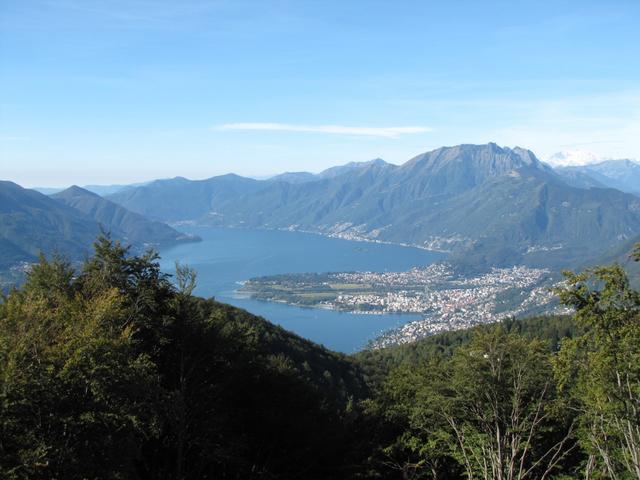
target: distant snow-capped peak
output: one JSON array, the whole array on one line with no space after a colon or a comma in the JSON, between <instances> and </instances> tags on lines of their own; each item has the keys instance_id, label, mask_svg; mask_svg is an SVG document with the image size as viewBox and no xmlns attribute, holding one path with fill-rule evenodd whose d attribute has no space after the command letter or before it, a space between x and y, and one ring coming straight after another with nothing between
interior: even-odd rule
<instances>
[{"instance_id":1,"label":"distant snow-capped peak","mask_svg":"<svg viewBox=\"0 0 640 480\"><path fill-rule=\"evenodd\" d=\"M594 153L589 151L581 150L572 150L570 151L562 151L554 154L547 159L547 163L554 167L565 166L580 166L598 163L604 160Z\"/></svg>"}]
</instances>

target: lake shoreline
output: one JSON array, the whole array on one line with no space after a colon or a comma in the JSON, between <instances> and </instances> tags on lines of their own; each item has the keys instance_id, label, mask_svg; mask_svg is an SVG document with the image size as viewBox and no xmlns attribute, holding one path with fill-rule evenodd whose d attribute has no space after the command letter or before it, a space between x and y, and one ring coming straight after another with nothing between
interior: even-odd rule
<instances>
[{"instance_id":1,"label":"lake shoreline","mask_svg":"<svg viewBox=\"0 0 640 480\"><path fill-rule=\"evenodd\" d=\"M418 248L372 242L359 242L315 234L269 229L229 228L193 226L182 225L179 229L202 237L202 242L181 245L161 250L161 268L168 273L173 273L175 260L197 270L197 285L195 294L216 299L251 312L306 338L337 351L351 353L365 347L369 341L388 330L421 318L418 314L370 314L363 312L347 312L321 308L307 308L279 303L257 301L237 293L238 287L248 278L289 272L356 271L396 271L429 265L442 259L445 255Z\"/></svg>"}]
</instances>

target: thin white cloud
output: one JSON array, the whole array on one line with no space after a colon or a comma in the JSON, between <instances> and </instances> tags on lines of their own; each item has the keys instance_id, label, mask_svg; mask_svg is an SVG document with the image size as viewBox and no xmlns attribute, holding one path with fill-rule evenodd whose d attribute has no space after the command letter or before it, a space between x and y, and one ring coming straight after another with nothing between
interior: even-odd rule
<instances>
[{"instance_id":1,"label":"thin white cloud","mask_svg":"<svg viewBox=\"0 0 640 480\"><path fill-rule=\"evenodd\" d=\"M339 125L298 125L278 123L231 123L213 127L217 130L241 130L264 131L276 131L331 134L346 135L369 136L391 138L396 138L401 135L410 134L427 133L432 131L431 128L423 126L409 126L375 127L347 126Z\"/></svg>"}]
</instances>

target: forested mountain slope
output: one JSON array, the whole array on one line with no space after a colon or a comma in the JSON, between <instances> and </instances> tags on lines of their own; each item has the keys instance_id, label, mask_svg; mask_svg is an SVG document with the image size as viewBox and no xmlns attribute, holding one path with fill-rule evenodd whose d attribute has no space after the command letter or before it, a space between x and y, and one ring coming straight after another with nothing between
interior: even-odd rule
<instances>
[{"instance_id":1,"label":"forested mountain slope","mask_svg":"<svg viewBox=\"0 0 640 480\"><path fill-rule=\"evenodd\" d=\"M165 224L149 220L99 196L78 187L72 187L51 197L3 180L0 184L0 274L6 275L9 283L20 280L24 262L35 262L41 252L48 255L58 254L74 261L80 261L88 256L95 238L101 231L110 233L113 238L126 242L139 252L151 247L158 248L174 245L178 243L198 240L198 238L178 232ZM12 268L18 270L9 274Z\"/></svg>"},{"instance_id":2,"label":"forested mountain slope","mask_svg":"<svg viewBox=\"0 0 640 480\"><path fill-rule=\"evenodd\" d=\"M163 180L157 180L144 186L125 190L106 197L108 199L123 206L131 211L139 213L150 219L169 222L189 221L214 215L218 204L226 204L248 193L253 192L265 186L263 182L230 174L205 180L191 181L181 177Z\"/></svg>"},{"instance_id":3,"label":"forested mountain slope","mask_svg":"<svg viewBox=\"0 0 640 480\"><path fill-rule=\"evenodd\" d=\"M0 239L3 247L0 251L0 268L5 268L21 261L34 261L40 252L67 254L73 259L79 260L89 252L93 241L100 231L99 225L76 210L33 190L25 189L12 182L0 181Z\"/></svg>"},{"instance_id":4,"label":"forested mountain slope","mask_svg":"<svg viewBox=\"0 0 640 480\"><path fill-rule=\"evenodd\" d=\"M259 181L233 176L225 176L194 182L183 179L160 182L116 194L109 198L131 210L165 221L186 221L215 225L308 230L329 235L410 244L453 252L455 261L466 268L476 269L521 263L537 266L574 266L586 258L593 258L640 233L640 198L613 189L579 188L570 186L549 167L539 161L532 152L518 148L510 149L489 144L445 147L420 155L399 167L378 161L327 178L303 182Z\"/></svg>"},{"instance_id":5,"label":"forested mountain slope","mask_svg":"<svg viewBox=\"0 0 640 480\"><path fill-rule=\"evenodd\" d=\"M130 244L148 247L161 248L171 246L181 242L197 240L197 238L178 232L164 223L148 220L141 215L129 211L123 207L87 190L76 186L72 186L65 190L50 196L56 200L85 214L115 236Z\"/></svg>"},{"instance_id":6,"label":"forested mountain slope","mask_svg":"<svg viewBox=\"0 0 640 480\"><path fill-rule=\"evenodd\" d=\"M349 467L348 405L368 394L358 368L346 356L329 351L237 308L189 295L193 278L187 268L178 274L179 289L173 287L152 256L132 257L121 246L101 237L96 246L96 255L87 261L79 272L63 261L42 261L30 272L23 288L0 300L0 476L4 478L142 478L328 478Z\"/></svg>"}]
</instances>

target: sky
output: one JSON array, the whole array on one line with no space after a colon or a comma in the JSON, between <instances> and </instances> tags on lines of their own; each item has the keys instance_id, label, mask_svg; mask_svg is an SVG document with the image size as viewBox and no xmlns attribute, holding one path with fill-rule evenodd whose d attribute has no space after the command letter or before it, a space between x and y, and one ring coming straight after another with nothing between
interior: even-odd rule
<instances>
[{"instance_id":1,"label":"sky","mask_svg":"<svg viewBox=\"0 0 640 480\"><path fill-rule=\"evenodd\" d=\"M106 0L1 0L0 5L0 177L28 187L126 183L178 176L204 178L230 172L257 177L288 171L319 171L333 165L379 157L397 165L422 152L446 145L495 142L502 146L531 148L542 160L561 150L585 150L604 158L640 158L640 0L510 1L382 1Z\"/></svg>"}]
</instances>

